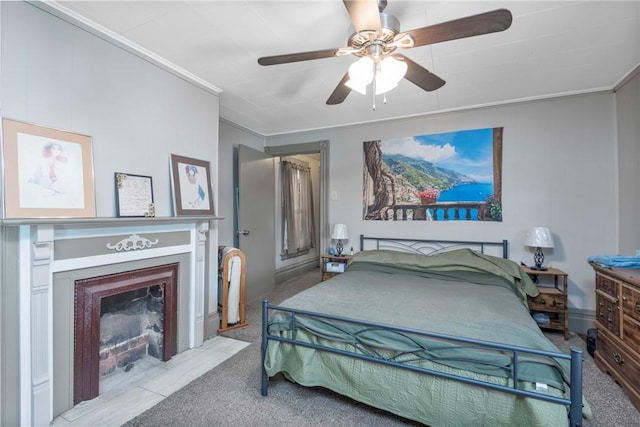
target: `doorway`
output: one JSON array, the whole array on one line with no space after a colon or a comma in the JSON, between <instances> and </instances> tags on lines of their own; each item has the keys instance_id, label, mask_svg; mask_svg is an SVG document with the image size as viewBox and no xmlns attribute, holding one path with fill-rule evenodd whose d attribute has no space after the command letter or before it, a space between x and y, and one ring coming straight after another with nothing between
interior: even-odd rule
<instances>
[{"instance_id":1,"label":"doorway","mask_svg":"<svg viewBox=\"0 0 640 427\"><path fill-rule=\"evenodd\" d=\"M286 157L306 156L315 159L318 163L318 185L314 186L314 192L317 188L318 196L313 198L318 202L317 216L316 243L315 253L320 254L326 250L328 242L324 238L328 232L328 196L329 146L328 141L318 141L316 142L279 146L273 146L265 147L265 151L270 154L281 158ZM276 265L282 267L278 269L276 283L280 282L300 273L305 269L309 268L310 263L301 262L297 269L295 262L287 264L283 262L279 263L276 259ZM276 214L276 229L281 230L280 217ZM313 257L313 260L309 260L313 266L317 265L318 257ZM277 235L278 242L281 243L282 237L282 232ZM279 259L280 255L279 252L276 257Z\"/></svg>"},{"instance_id":2,"label":"doorway","mask_svg":"<svg viewBox=\"0 0 640 427\"><path fill-rule=\"evenodd\" d=\"M265 147L264 152L272 157L280 157L300 155L319 155L319 204L317 224L318 230L317 248L319 253L325 252L329 241L324 237L328 235L328 196L329 146L328 141L313 142L289 145ZM263 271L255 271L251 272L252 277L271 277L274 273L277 262L276 258L280 258L279 250L275 252L269 251L272 255L270 268ZM242 224L238 216L240 205L239 200L243 198L236 195L236 203L234 216L237 220L234 224L234 235L238 235L238 230L250 230L256 225L250 224ZM251 188L256 188L254 184L246 180L238 180L238 192L246 194L251 192ZM287 271L280 271L274 279L274 284L300 273L294 269ZM252 263L247 260L247 274L249 278L249 270L262 267L255 265L260 263ZM276 209L272 209L271 214L271 224L276 225ZM270 213L269 210L261 210L264 216ZM276 249L276 241L272 240L273 249ZM241 250L242 250L242 242L238 242ZM247 280L247 286L253 286ZM275 174L272 181L275 182Z\"/></svg>"}]
</instances>

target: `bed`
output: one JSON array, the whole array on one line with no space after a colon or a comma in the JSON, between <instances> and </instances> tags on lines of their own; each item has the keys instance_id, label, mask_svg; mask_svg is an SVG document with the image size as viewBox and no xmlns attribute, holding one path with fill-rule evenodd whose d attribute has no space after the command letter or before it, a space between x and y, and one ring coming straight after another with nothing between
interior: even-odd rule
<instances>
[{"instance_id":1,"label":"bed","mask_svg":"<svg viewBox=\"0 0 640 427\"><path fill-rule=\"evenodd\" d=\"M275 306L262 301L262 395L267 396L269 379L281 372L288 379L304 386L320 386L364 403L430 426L503 426L520 425L541 426L582 425L582 417L591 418L591 411L582 396L582 349L572 348L570 354L563 354L543 335L529 314L526 298L537 294L537 288L515 263L507 259L508 242L470 242L393 239L361 236L361 250L353 256L345 272L310 288ZM494 255L487 253L489 247L500 252Z\"/></svg>"}]
</instances>

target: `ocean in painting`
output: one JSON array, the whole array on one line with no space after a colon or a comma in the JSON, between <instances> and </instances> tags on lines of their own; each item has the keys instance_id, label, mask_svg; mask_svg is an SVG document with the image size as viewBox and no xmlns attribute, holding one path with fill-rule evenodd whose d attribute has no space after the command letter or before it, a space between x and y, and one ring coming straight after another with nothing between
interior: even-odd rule
<instances>
[{"instance_id":1,"label":"ocean in painting","mask_svg":"<svg viewBox=\"0 0 640 427\"><path fill-rule=\"evenodd\" d=\"M468 183L455 186L450 189L441 192L437 202L473 202L484 201L488 196L493 194L493 183Z\"/></svg>"}]
</instances>

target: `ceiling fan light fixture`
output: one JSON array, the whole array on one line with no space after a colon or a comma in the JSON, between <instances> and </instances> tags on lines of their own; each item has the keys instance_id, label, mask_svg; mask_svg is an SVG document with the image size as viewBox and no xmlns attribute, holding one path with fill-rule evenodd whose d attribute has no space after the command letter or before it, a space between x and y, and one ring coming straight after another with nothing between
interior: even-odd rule
<instances>
[{"instance_id":1,"label":"ceiling fan light fixture","mask_svg":"<svg viewBox=\"0 0 640 427\"><path fill-rule=\"evenodd\" d=\"M377 74L375 79L376 83L375 88L375 94L378 95L383 94L397 87L398 82L388 79L384 78L383 74Z\"/></svg>"},{"instance_id":2,"label":"ceiling fan light fixture","mask_svg":"<svg viewBox=\"0 0 640 427\"><path fill-rule=\"evenodd\" d=\"M364 95L366 94L366 87L374 80L374 62L369 56L363 56L349 67L348 75L349 73L349 80L344 84L348 87Z\"/></svg>"},{"instance_id":3,"label":"ceiling fan light fixture","mask_svg":"<svg viewBox=\"0 0 640 427\"><path fill-rule=\"evenodd\" d=\"M405 61L399 60L393 57L387 56L379 63L379 71L375 74L376 86L376 94L382 94L396 87L401 79L405 76L408 67Z\"/></svg>"},{"instance_id":4,"label":"ceiling fan light fixture","mask_svg":"<svg viewBox=\"0 0 640 427\"><path fill-rule=\"evenodd\" d=\"M363 95L366 95L366 92L367 84L363 84L353 79L351 79L346 82L345 83L346 86L355 91Z\"/></svg>"},{"instance_id":5,"label":"ceiling fan light fixture","mask_svg":"<svg viewBox=\"0 0 640 427\"><path fill-rule=\"evenodd\" d=\"M508 9L499 9L418 28L401 33L399 20L393 16L383 12L387 4L387 0L343 0L344 5L350 17L351 24L347 46L343 47L263 57L258 58L258 64L265 66L335 57L351 54L360 58L344 75L326 102L327 105L337 105L344 101L352 89L366 95L366 86L373 81L374 110L376 93L383 93L394 88L403 77L423 90L430 92L438 89L445 84L444 80L404 55L394 53L398 49L406 49L504 31L512 25L513 16ZM383 60L391 64L403 66L400 72L389 71L391 76L387 77L387 71L379 64Z\"/></svg>"},{"instance_id":6,"label":"ceiling fan light fixture","mask_svg":"<svg viewBox=\"0 0 640 427\"><path fill-rule=\"evenodd\" d=\"M374 76L374 62L371 58L367 56L363 56L357 61L350 65L348 72L351 81L355 81L357 85L362 85L367 86L373 80Z\"/></svg>"}]
</instances>

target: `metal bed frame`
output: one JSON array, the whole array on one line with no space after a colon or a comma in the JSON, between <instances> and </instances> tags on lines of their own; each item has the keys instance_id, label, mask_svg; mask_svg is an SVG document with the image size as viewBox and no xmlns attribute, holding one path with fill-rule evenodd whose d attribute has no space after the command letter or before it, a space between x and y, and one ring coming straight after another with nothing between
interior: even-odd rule
<instances>
[{"instance_id":1,"label":"metal bed frame","mask_svg":"<svg viewBox=\"0 0 640 427\"><path fill-rule=\"evenodd\" d=\"M429 375L448 379L508 393L568 406L569 410L568 425L572 427L582 426L582 386L583 352L581 348L571 347L570 354L551 352L458 337L450 335L393 326L344 317L327 315L320 313L294 309L270 304L264 299L262 307L261 376L261 394L267 397L269 380L265 366L266 351L269 341L277 341L332 353ZM503 355L510 354L511 362L510 376L513 381L513 386L505 386L437 371L414 365L409 362L381 356L370 348L369 355L355 349L352 351L334 348L327 345L310 343L296 338L297 319L302 317L322 321L330 321L362 326L364 332L374 330L383 330L416 342L422 338L428 338L431 342L436 341L445 345L453 343L460 347L476 351L494 352ZM519 358L524 355L570 361L570 399L556 397L520 389L518 385L518 370ZM487 247L502 247L503 258L507 258L508 242L480 242L446 241L365 237L360 235L361 251L366 240L374 240L374 249L391 249L426 254L433 254L464 247L478 250L483 253ZM271 335L268 330L269 313L277 311L290 315L292 338Z\"/></svg>"},{"instance_id":2,"label":"metal bed frame","mask_svg":"<svg viewBox=\"0 0 640 427\"><path fill-rule=\"evenodd\" d=\"M475 250L483 254L487 253L488 249L494 247L501 249L500 257L508 259L508 240L503 240L499 242L465 241L439 240L411 239L399 238L371 237L360 235L360 252L366 249L387 250L394 250L404 252L416 253L429 256L456 249L467 248ZM367 242L372 242L368 246Z\"/></svg>"}]
</instances>

